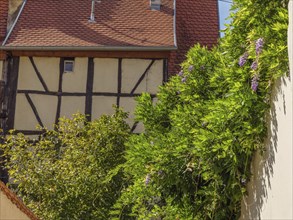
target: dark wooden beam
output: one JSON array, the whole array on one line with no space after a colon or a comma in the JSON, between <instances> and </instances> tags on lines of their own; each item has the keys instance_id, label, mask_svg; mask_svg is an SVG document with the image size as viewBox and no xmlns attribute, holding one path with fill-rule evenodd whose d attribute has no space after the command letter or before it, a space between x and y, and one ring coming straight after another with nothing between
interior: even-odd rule
<instances>
[{"instance_id":1,"label":"dark wooden beam","mask_svg":"<svg viewBox=\"0 0 293 220\"><path fill-rule=\"evenodd\" d=\"M12 55L15 56L25 56L46 57L84 57L103 58L137 58L148 59L159 58L157 59L168 58L170 55L170 51L23 51L19 50L21 51L11 51Z\"/></svg>"},{"instance_id":2,"label":"dark wooden beam","mask_svg":"<svg viewBox=\"0 0 293 220\"><path fill-rule=\"evenodd\" d=\"M25 135L40 135L44 133L44 131L40 130L15 130L16 135L17 133L21 133Z\"/></svg>"},{"instance_id":3,"label":"dark wooden beam","mask_svg":"<svg viewBox=\"0 0 293 220\"><path fill-rule=\"evenodd\" d=\"M29 95L29 94L26 93L25 95L27 99L27 100L29 103L33 111L38 122L41 127L45 127L44 126L38 113L37 109L34 104L32 100Z\"/></svg>"},{"instance_id":4,"label":"dark wooden beam","mask_svg":"<svg viewBox=\"0 0 293 220\"><path fill-rule=\"evenodd\" d=\"M7 85L5 94L7 95L7 101L8 99L7 106L7 111L8 115L7 124L7 129L13 129L14 127L15 111L16 105L17 85L18 81L19 65L19 57L11 57L13 58L9 58L8 66L7 81Z\"/></svg>"},{"instance_id":5,"label":"dark wooden beam","mask_svg":"<svg viewBox=\"0 0 293 220\"><path fill-rule=\"evenodd\" d=\"M41 74L37 68L37 67L32 57L29 57L31 63L34 69L36 74L42 85L45 91L49 91L49 90Z\"/></svg>"},{"instance_id":6,"label":"dark wooden beam","mask_svg":"<svg viewBox=\"0 0 293 220\"><path fill-rule=\"evenodd\" d=\"M7 52L5 51L0 51L0 60L5 60L7 57Z\"/></svg>"},{"instance_id":7,"label":"dark wooden beam","mask_svg":"<svg viewBox=\"0 0 293 220\"><path fill-rule=\"evenodd\" d=\"M2 149L0 149L0 181L1 181L6 184L8 183L9 179L8 171L7 170L5 166L5 162L6 156L5 157L4 153ZM3 144L3 140L1 138L0 143Z\"/></svg>"},{"instance_id":8,"label":"dark wooden beam","mask_svg":"<svg viewBox=\"0 0 293 220\"><path fill-rule=\"evenodd\" d=\"M86 96L87 94L88 93L76 92L49 92L34 90L18 90L17 93L22 94L36 94L54 96L77 96L75 97ZM113 97L117 97L118 95L121 97L136 97L142 95L139 93L132 93L134 94L127 93L123 93L117 94L119 93L103 92L92 92L92 96L102 96ZM151 94L151 97L156 97L156 94Z\"/></svg>"},{"instance_id":9,"label":"dark wooden beam","mask_svg":"<svg viewBox=\"0 0 293 220\"><path fill-rule=\"evenodd\" d=\"M168 59L164 59L163 62L163 84L167 82L168 80Z\"/></svg>"},{"instance_id":10,"label":"dark wooden beam","mask_svg":"<svg viewBox=\"0 0 293 220\"><path fill-rule=\"evenodd\" d=\"M131 128L131 132L132 134L135 130L138 124L138 122L135 122Z\"/></svg>"},{"instance_id":11,"label":"dark wooden beam","mask_svg":"<svg viewBox=\"0 0 293 220\"><path fill-rule=\"evenodd\" d=\"M61 109L62 95L61 97L62 91L63 76L64 70L64 58L60 58L59 67L59 76L58 93L57 109L56 112L55 123L57 126L60 116Z\"/></svg>"},{"instance_id":12,"label":"dark wooden beam","mask_svg":"<svg viewBox=\"0 0 293 220\"><path fill-rule=\"evenodd\" d=\"M44 95L57 96L61 94L58 92L43 91L35 90L18 90L17 93L22 94L27 94L25 93L30 94L37 94Z\"/></svg>"},{"instance_id":13,"label":"dark wooden beam","mask_svg":"<svg viewBox=\"0 0 293 220\"><path fill-rule=\"evenodd\" d=\"M93 90L94 72L94 59L92 58L88 58L88 63L87 78L86 95L85 112L86 116L88 121L91 121L92 105L92 98Z\"/></svg>"},{"instance_id":14,"label":"dark wooden beam","mask_svg":"<svg viewBox=\"0 0 293 220\"><path fill-rule=\"evenodd\" d=\"M116 104L119 108L120 104L121 91L122 85L122 58L119 58L118 63L118 78L117 93L118 93L117 96L117 100Z\"/></svg>"},{"instance_id":15,"label":"dark wooden beam","mask_svg":"<svg viewBox=\"0 0 293 220\"><path fill-rule=\"evenodd\" d=\"M146 69L144 73L143 73L134 87L131 92L131 94L133 94L142 81L145 77L145 76L148 72L154 63L155 61L155 59L153 59Z\"/></svg>"}]
</instances>

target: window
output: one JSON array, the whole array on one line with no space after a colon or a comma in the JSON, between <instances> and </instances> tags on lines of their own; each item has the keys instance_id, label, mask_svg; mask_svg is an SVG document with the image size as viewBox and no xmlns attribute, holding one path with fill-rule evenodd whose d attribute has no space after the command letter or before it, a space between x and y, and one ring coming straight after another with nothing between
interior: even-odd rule
<instances>
[{"instance_id":1,"label":"window","mask_svg":"<svg viewBox=\"0 0 293 220\"><path fill-rule=\"evenodd\" d=\"M151 10L160 10L161 4L161 0L150 0Z\"/></svg>"},{"instance_id":2,"label":"window","mask_svg":"<svg viewBox=\"0 0 293 220\"><path fill-rule=\"evenodd\" d=\"M64 61L64 73L69 73L74 72L74 58L66 58Z\"/></svg>"}]
</instances>

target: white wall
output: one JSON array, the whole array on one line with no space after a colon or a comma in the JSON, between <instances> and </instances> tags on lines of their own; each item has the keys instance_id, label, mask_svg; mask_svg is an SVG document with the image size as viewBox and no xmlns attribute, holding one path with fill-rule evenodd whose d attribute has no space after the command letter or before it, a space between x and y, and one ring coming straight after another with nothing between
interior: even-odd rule
<instances>
[{"instance_id":1,"label":"white wall","mask_svg":"<svg viewBox=\"0 0 293 220\"><path fill-rule=\"evenodd\" d=\"M0 189L0 220L29 220L30 218L25 214L14 204L13 204L11 200L7 198L7 197Z\"/></svg>"},{"instance_id":2,"label":"white wall","mask_svg":"<svg viewBox=\"0 0 293 220\"><path fill-rule=\"evenodd\" d=\"M242 214L241 219L283 220L288 219L293 220L293 166L292 136L293 132L292 125L292 101L293 103L292 94L293 60L292 36L293 30L293 0L291 0L289 4L290 14L290 26L288 32L289 43L290 65L291 71L290 75L285 76L278 80L274 86L272 97L272 105L269 116L269 134L266 143L266 151L262 157L258 152L255 156L252 166L253 177L248 185L248 196L243 200L242 207Z\"/></svg>"}]
</instances>

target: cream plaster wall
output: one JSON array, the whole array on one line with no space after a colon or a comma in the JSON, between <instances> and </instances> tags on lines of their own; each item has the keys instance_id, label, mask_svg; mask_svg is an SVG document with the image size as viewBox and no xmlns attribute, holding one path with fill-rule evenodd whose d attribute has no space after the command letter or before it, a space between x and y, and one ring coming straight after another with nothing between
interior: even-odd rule
<instances>
[{"instance_id":1,"label":"cream plaster wall","mask_svg":"<svg viewBox=\"0 0 293 220\"><path fill-rule=\"evenodd\" d=\"M0 191L0 220L29 220L30 218L19 209L18 209L16 205L12 203L2 191Z\"/></svg>"},{"instance_id":2,"label":"cream plaster wall","mask_svg":"<svg viewBox=\"0 0 293 220\"><path fill-rule=\"evenodd\" d=\"M49 129L53 129L53 125L55 124L55 119L57 107L58 98L56 96L40 95L35 94L31 94L30 97L32 100L38 112L40 118L44 126L45 127Z\"/></svg>"},{"instance_id":3,"label":"cream plaster wall","mask_svg":"<svg viewBox=\"0 0 293 220\"><path fill-rule=\"evenodd\" d=\"M49 57L45 58L41 57L33 57L36 66L47 86L50 91L58 91L59 71L59 67L60 59L58 58ZM35 75L36 78L36 74L34 70L30 73L26 72L26 74ZM35 83L34 85L28 84L31 86L30 89L34 88ZM29 58L21 57L21 61L23 59L27 59ZM32 65L28 59L28 64L26 65ZM40 84L38 77L37 79L39 84ZM27 81L30 81L30 78L28 78ZM20 73L19 76L21 75ZM20 79L19 82L20 84Z\"/></svg>"},{"instance_id":4,"label":"cream plaster wall","mask_svg":"<svg viewBox=\"0 0 293 220\"><path fill-rule=\"evenodd\" d=\"M3 69L3 60L0 60L0 80L4 79L3 78L3 73L2 75Z\"/></svg>"},{"instance_id":5,"label":"cream plaster wall","mask_svg":"<svg viewBox=\"0 0 293 220\"><path fill-rule=\"evenodd\" d=\"M122 93L130 93L138 81L141 76L145 71L148 66L151 62L151 60L137 59L123 59L122 64ZM152 94L156 94L157 90L157 87L162 84L163 80L163 61L161 60L156 60L140 84L135 91L135 93L139 93L146 92L146 91Z\"/></svg>"},{"instance_id":6,"label":"cream plaster wall","mask_svg":"<svg viewBox=\"0 0 293 220\"><path fill-rule=\"evenodd\" d=\"M241 219L246 220L251 219L274 220L293 220L293 153L292 148L293 144L292 135L293 137L292 106L292 92L293 50L292 46L293 20L293 0L290 0L290 28L288 32L289 42L291 74L278 80L274 86L272 97L272 105L269 116L269 130L268 137L265 143L266 147L266 151L262 157L258 152L253 161L252 168L253 176L247 188L249 193L242 203L242 212Z\"/></svg>"},{"instance_id":7,"label":"cream plaster wall","mask_svg":"<svg viewBox=\"0 0 293 220\"><path fill-rule=\"evenodd\" d=\"M100 96L94 96L92 100L92 119L95 119L99 117L103 114L112 114L114 113L113 109L113 105L117 103L116 102L117 98L116 97Z\"/></svg>"},{"instance_id":8,"label":"cream plaster wall","mask_svg":"<svg viewBox=\"0 0 293 220\"><path fill-rule=\"evenodd\" d=\"M63 95L61 105L60 117L64 117L71 118L72 116L72 114L80 113L84 114L85 110L85 97L73 97L71 96L65 97ZM56 109L53 113L55 115L56 113Z\"/></svg>"},{"instance_id":9,"label":"cream plaster wall","mask_svg":"<svg viewBox=\"0 0 293 220\"><path fill-rule=\"evenodd\" d=\"M38 125L38 122L24 94L17 94L16 101L15 120L14 124L14 128L18 130L36 130L36 126Z\"/></svg>"},{"instance_id":10,"label":"cream plaster wall","mask_svg":"<svg viewBox=\"0 0 293 220\"><path fill-rule=\"evenodd\" d=\"M118 87L117 89L118 81L118 59L96 58L94 61L95 68L94 69L94 75L93 92L108 92L117 93Z\"/></svg>"},{"instance_id":11,"label":"cream plaster wall","mask_svg":"<svg viewBox=\"0 0 293 220\"><path fill-rule=\"evenodd\" d=\"M32 65L28 57L20 57L19 65L18 84L18 90L22 90L31 89L37 90L44 91L44 89L38 78ZM58 64L57 68L59 66Z\"/></svg>"},{"instance_id":12,"label":"cream plaster wall","mask_svg":"<svg viewBox=\"0 0 293 220\"><path fill-rule=\"evenodd\" d=\"M146 60L140 59L142 60L130 59L124 59L122 62L122 93L130 93L141 76L144 72L151 61L150 60ZM140 93L146 91L146 78L144 78L144 79L141 83L137 88L135 92Z\"/></svg>"},{"instance_id":13,"label":"cream plaster wall","mask_svg":"<svg viewBox=\"0 0 293 220\"><path fill-rule=\"evenodd\" d=\"M43 124L46 128L52 129L55 122L55 118L57 107L57 97L55 96L44 95L30 94L30 98L31 98L37 110ZM50 91L58 92L59 72L59 66L60 58L51 58L33 57L36 66L47 86ZM16 104L15 119L14 128L18 130L35 130L38 123L36 118L24 94L17 94L16 100ZM18 90L32 90L45 91L28 57L20 57L19 71L18 82Z\"/></svg>"},{"instance_id":14,"label":"cream plaster wall","mask_svg":"<svg viewBox=\"0 0 293 220\"><path fill-rule=\"evenodd\" d=\"M55 58L47 57L46 58L40 57L33 57L36 66L47 86L50 91L58 91L59 73L59 64L60 60L59 58ZM26 89L34 90L45 91L28 57L20 57L19 71L18 84L18 89L21 90L28 90ZM64 73L64 76L66 79L67 75L66 77ZM77 70L79 71L78 67ZM79 59L78 62L80 62Z\"/></svg>"},{"instance_id":15,"label":"cream plaster wall","mask_svg":"<svg viewBox=\"0 0 293 220\"><path fill-rule=\"evenodd\" d=\"M135 98L125 97L121 97L120 101L120 105L123 110L127 112L129 112L129 116L127 120L126 121L131 127L134 123L134 112L136 105L136 103ZM137 128L135 132L142 132L140 131L142 130L138 131Z\"/></svg>"},{"instance_id":16,"label":"cream plaster wall","mask_svg":"<svg viewBox=\"0 0 293 220\"><path fill-rule=\"evenodd\" d=\"M163 79L163 60L157 60L150 69L148 73L147 72L146 81L146 91L152 94L156 94L158 91L159 86L162 85Z\"/></svg>"},{"instance_id":17,"label":"cream plaster wall","mask_svg":"<svg viewBox=\"0 0 293 220\"><path fill-rule=\"evenodd\" d=\"M117 98L115 94L118 93L118 71L119 59L115 58L94 58L94 65L93 92L109 93L113 93L113 96L92 96L92 119L97 118L103 114L113 114L113 107L116 103ZM74 71L69 73L64 73L62 83L62 92L81 93L86 93L88 62L88 58L80 58L75 58ZM139 79L151 62L149 59L122 59L122 93L130 93ZM59 71L60 58L55 57L33 57L34 62L50 92L58 92L59 80ZM58 99L56 95L29 94L32 101L44 126L51 129L55 121ZM24 94L17 94L16 101L15 123L14 127L18 130L35 130L38 123L33 111ZM18 90L28 90L45 91L37 75L29 58L27 57L20 57L20 61L18 83ZM134 93L148 92L152 94L157 94L158 86L162 84L163 78L163 60L156 60L153 64ZM60 117L70 117L76 112L84 113L86 97L85 96L62 96ZM130 113L129 123L131 127L134 122L134 114L135 102L134 97L121 97L120 102L122 108Z\"/></svg>"}]
</instances>

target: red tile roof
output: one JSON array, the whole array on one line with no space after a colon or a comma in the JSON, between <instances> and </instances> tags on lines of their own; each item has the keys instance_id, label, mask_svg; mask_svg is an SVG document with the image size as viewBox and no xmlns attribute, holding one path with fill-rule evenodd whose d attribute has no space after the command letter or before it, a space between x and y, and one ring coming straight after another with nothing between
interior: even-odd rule
<instances>
[{"instance_id":1,"label":"red tile roof","mask_svg":"<svg viewBox=\"0 0 293 220\"><path fill-rule=\"evenodd\" d=\"M159 47L174 48L174 23L173 16L174 12L173 7L174 0L162 0L162 6L160 11L151 11L149 5L150 0L102 0L102 3L96 5L95 16L96 14L96 23L92 23L88 22L91 10L91 0L28 0L13 31L6 44L6 49L18 47L66 47L72 49L82 47L95 50L96 48L107 49L104 47L126 47L130 46L139 47ZM178 72L187 52L194 44L199 43L205 46L211 47L216 44L219 36L218 7L217 0L176 0L176 37L178 50L170 53L169 65L168 69L170 74ZM1 1L0 10L4 7Z\"/></svg>"},{"instance_id":2,"label":"red tile roof","mask_svg":"<svg viewBox=\"0 0 293 220\"><path fill-rule=\"evenodd\" d=\"M0 181L0 191L2 191L13 204L14 204L25 214L32 220L38 220L38 219L23 203L14 193L10 190L9 189L4 183ZM0 0L1 1L3 0Z\"/></svg>"},{"instance_id":3,"label":"red tile roof","mask_svg":"<svg viewBox=\"0 0 293 220\"><path fill-rule=\"evenodd\" d=\"M169 62L169 73L174 74L180 70L180 65L185 59L186 54L190 47L191 47L197 43L199 43L204 46L208 46L210 48L217 43L219 36L218 6L217 0L177 0L176 9L176 30L178 50L171 52L171 56Z\"/></svg>"},{"instance_id":4,"label":"red tile roof","mask_svg":"<svg viewBox=\"0 0 293 220\"><path fill-rule=\"evenodd\" d=\"M6 34L7 21L8 13L8 0L0 0L0 45L2 41L3 41Z\"/></svg>"},{"instance_id":5,"label":"red tile roof","mask_svg":"<svg viewBox=\"0 0 293 220\"><path fill-rule=\"evenodd\" d=\"M5 46L39 46L44 47L48 46L61 47L103 47L107 46L116 47L132 46L155 47L174 47L173 24L173 0L162 0L162 6L160 11L152 11L149 6L150 0L103 0L100 4L96 3L95 11L96 19L96 23L91 23L88 21L91 13L91 0L27 0L25 7L10 37Z\"/></svg>"}]
</instances>

